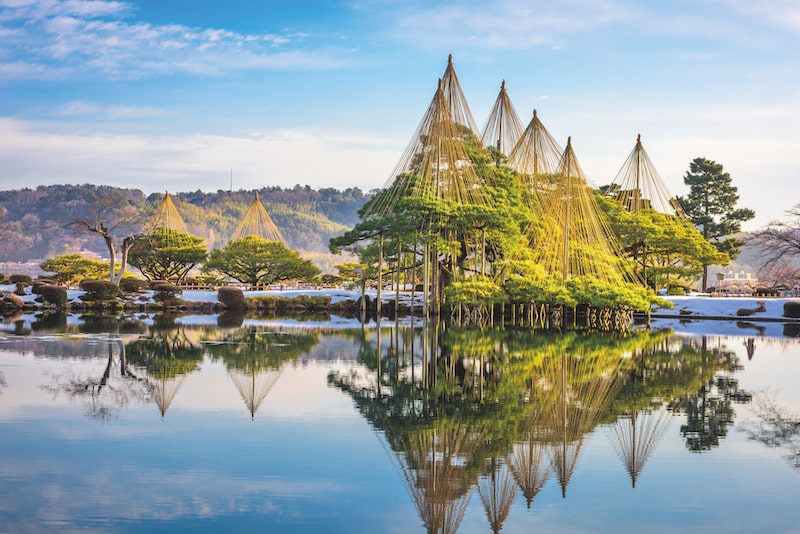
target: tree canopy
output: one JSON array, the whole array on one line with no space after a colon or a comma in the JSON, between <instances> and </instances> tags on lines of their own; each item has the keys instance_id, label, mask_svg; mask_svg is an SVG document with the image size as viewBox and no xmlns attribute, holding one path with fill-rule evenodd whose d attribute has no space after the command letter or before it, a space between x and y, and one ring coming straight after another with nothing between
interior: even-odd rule
<instances>
[{"instance_id":1,"label":"tree canopy","mask_svg":"<svg viewBox=\"0 0 800 534\"><path fill-rule=\"evenodd\" d=\"M690 164L690 168L684 177L684 183L691 188L687 196L678 198L687 215L694 225L698 227L704 238L713 244L721 252L727 253L731 259L735 259L740 251L742 241L733 235L741 231L741 224L753 218L756 214L752 209L735 207L739 200L738 190L733 184L730 174L725 172L721 164L704 158L695 158ZM703 287L708 286L708 262L703 267Z\"/></svg>"},{"instance_id":2,"label":"tree canopy","mask_svg":"<svg viewBox=\"0 0 800 534\"><path fill-rule=\"evenodd\" d=\"M320 274L320 270L308 260L302 258L297 251L290 249L281 242L271 241L255 236L250 236L227 243L224 248L212 250L203 268L206 271L217 272L243 283L254 285L266 285L289 280L308 280Z\"/></svg>"},{"instance_id":3,"label":"tree canopy","mask_svg":"<svg viewBox=\"0 0 800 534\"><path fill-rule=\"evenodd\" d=\"M163 227L156 229L151 233L137 239L129 253L129 263L136 268L149 280L171 280L182 281L190 270L205 260L207 256L205 244L203 240L190 234Z\"/></svg>"}]
</instances>

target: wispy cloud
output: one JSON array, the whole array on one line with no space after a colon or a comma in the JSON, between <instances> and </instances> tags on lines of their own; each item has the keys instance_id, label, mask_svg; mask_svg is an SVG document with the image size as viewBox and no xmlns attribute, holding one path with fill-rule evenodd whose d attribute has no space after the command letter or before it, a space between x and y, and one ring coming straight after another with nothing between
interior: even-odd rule
<instances>
[{"instance_id":1,"label":"wispy cloud","mask_svg":"<svg viewBox=\"0 0 800 534\"><path fill-rule=\"evenodd\" d=\"M72 118L111 120L118 120L133 119L138 120L146 118L162 117L176 114L176 112L165 109L143 106L119 105L104 105L80 100L69 102L61 107L58 112L59 117Z\"/></svg>"},{"instance_id":2,"label":"wispy cloud","mask_svg":"<svg viewBox=\"0 0 800 534\"><path fill-rule=\"evenodd\" d=\"M0 0L0 58L11 58L0 64L0 74L4 79L25 78L55 78L87 72L97 72L116 77L125 78L182 73L201 75L215 75L244 70L275 69L327 69L340 67L349 63L348 52L325 46L308 44L308 34L301 32L265 33L242 33L219 28L199 28L176 24L159 24L130 20L130 7L127 3L96 0L73 0L62 2L47 0Z\"/></svg>"},{"instance_id":3,"label":"wispy cloud","mask_svg":"<svg viewBox=\"0 0 800 534\"><path fill-rule=\"evenodd\" d=\"M148 191L160 190L165 187L213 190L226 186L229 169L233 168L236 187L252 187L276 184L308 184L313 186L342 187L360 186L367 189L379 186L388 174L402 144L392 142L368 132L313 129L276 130L244 135L197 134L175 135L122 134L83 127L71 123L39 122L0 118L0 159L3 163L3 188L23 187L32 184L77 183L91 182L122 186L134 185ZM81 103L66 107L68 113L90 111L95 105ZM114 113L128 113L125 109Z\"/></svg>"},{"instance_id":4,"label":"wispy cloud","mask_svg":"<svg viewBox=\"0 0 800 534\"><path fill-rule=\"evenodd\" d=\"M538 45L559 46L558 42L567 36L624 21L631 17L631 10L621 3L614 0L569 0L562 2L511 0L498 0L494 2L454 2L418 4L402 10L395 22L397 33L417 42L432 47L469 45L491 49L524 49Z\"/></svg>"}]
</instances>

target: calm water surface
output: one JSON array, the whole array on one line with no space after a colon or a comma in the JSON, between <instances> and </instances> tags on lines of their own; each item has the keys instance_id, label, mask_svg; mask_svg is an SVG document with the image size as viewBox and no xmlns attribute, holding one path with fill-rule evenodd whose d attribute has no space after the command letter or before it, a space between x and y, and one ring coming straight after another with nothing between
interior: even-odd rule
<instances>
[{"instance_id":1,"label":"calm water surface","mask_svg":"<svg viewBox=\"0 0 800 534\"><path fill-rule=\"evenodd\" d=\"M22 317L0 328L0 532L146 531L531 532L729 531L788 532L800 530L800 338L785 336L778 324L766 330L724 323L667 324L621 336L581 333L556 334L518 330L461 330L382 322L381 328L335 318L277 321L203 317L114 319Z\"/></svg>"}]
</instances>

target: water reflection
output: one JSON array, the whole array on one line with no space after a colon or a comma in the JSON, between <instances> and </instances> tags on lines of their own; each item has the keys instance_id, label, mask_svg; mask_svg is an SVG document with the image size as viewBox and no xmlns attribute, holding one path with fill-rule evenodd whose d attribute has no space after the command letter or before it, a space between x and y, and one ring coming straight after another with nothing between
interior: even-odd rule
<instances>
[{"instance_id":1,"label":"water reflection","mask_svg":"<svg viewBox=\"0 0 800 534\"><path fill-rule=\"evenodd\" d=\"M311 350L319 341L320 337L318 333L291 334L271 331L259 331L255 327L222 334L218 340L206 340L206 347L209 354L224 363L252 418L255 418L256 413L279 378L286 363Z\"/></svg>"},{"instance_id":2,"label":"water reflection","mask_svg":"<svg viewBox=\"0 0 800 534\"><path fill-rule=\"evenodd\" d=\"M16 318L0 342L0 348L65 362L60 371L46 374L45 391L83 407L90 418L113 426L124 409L143 405L155 419L153 404L164 419L186 383L215 365L240 396L250 419L259 419L252 426L234 396L239 418L253 428L270 415L263 406L292 363L312 359L325 369L328 387L350 401L396 464L396 477L404 482L421 524L429 532L457 532L468 513L481 513L487 529L497 533L512 522L515 501L538 513L537 500L548 485L563 498L575 498L575 474L599 439L617 454L612 464L637 493L654 474L652 464L666 435L672 437L684 455L722 449L742 405L751 406L758 420L744 428L750 441L780 450L791 465L800 468L800 417L760 394L754 395L738 383L743 368L734 348L752 360L760 338L736 338L730 342L705 336L676 336L672 330L639 330L620 335L571 331L561 333L508 329L456 329L434 324L414 326L393 323L339 330L257 323L256 319L237 314L210 318L133 316L123 318L38 316ZM9 389L0 371L0 394ZM176 407L164 423L174 422Z\"/></svg>"},{"instance_id":3,"label":"water reflection","mask_svg":"<svg viewBox=\"0 0 800 534\"><path fill-rule=\"evenodd\" d=\"M439 329L427 326L416 331L391 328L374 333L374 341L365 338L359 358L365 365L365 372L332 372L329 381L352 397L359 410L383 436L398 459L423 523L429 532L455 532L476 487L490 527L495 533L501 529L519 489L529 507L552 475L565 498L587 438L601 423L610 426L608 435L634 486L668 426L670 414L685 414L686 420L680 430L690 451L699 452L718 446L733 418L731 403L747 403L752 397L739 389L737 380L730 375L741 368L735 354L718 345L709 347L705 339L675 338L670 330L632 332L624 336L576 332L557 333L502 330Z\"/></svg>"}]
</instances>

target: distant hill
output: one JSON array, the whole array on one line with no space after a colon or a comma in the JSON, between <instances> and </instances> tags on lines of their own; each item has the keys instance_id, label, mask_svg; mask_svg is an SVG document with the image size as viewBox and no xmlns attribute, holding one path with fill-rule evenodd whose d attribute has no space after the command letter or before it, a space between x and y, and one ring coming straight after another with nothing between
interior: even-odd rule
<instances>
[{"instance_id":1,"label":"distant hill","mask_svg":"<svg viewBox=\"0 0 800 534\"><path fill-rule=\"evenodd\" d=\"M124 189L86 184L43 186L32 189L0 191L0 212L3 216L3 237L0 241L0 261L22 262L40 259L59 253L76 251L93 252L102 256L107 253L99 239L75 235L64 228L74 218L92 216L100 199L112 194L118 199L119 208L130 204L145 213L151 213L161 198L161 194L146 195L138 189ZM369 197L357 188L338 190L330 188L314 189L297 185L292 188L263 188L258 191L272 217L291 247L305 251L326 266L327 245L330 238L351 228L358 220L357 212ZM243 191L193 192L173 193L173 200L192 233L206 239L210 248L222 247L234 231L255 194L255 190Z\"/></svg>"}]
</instances>

